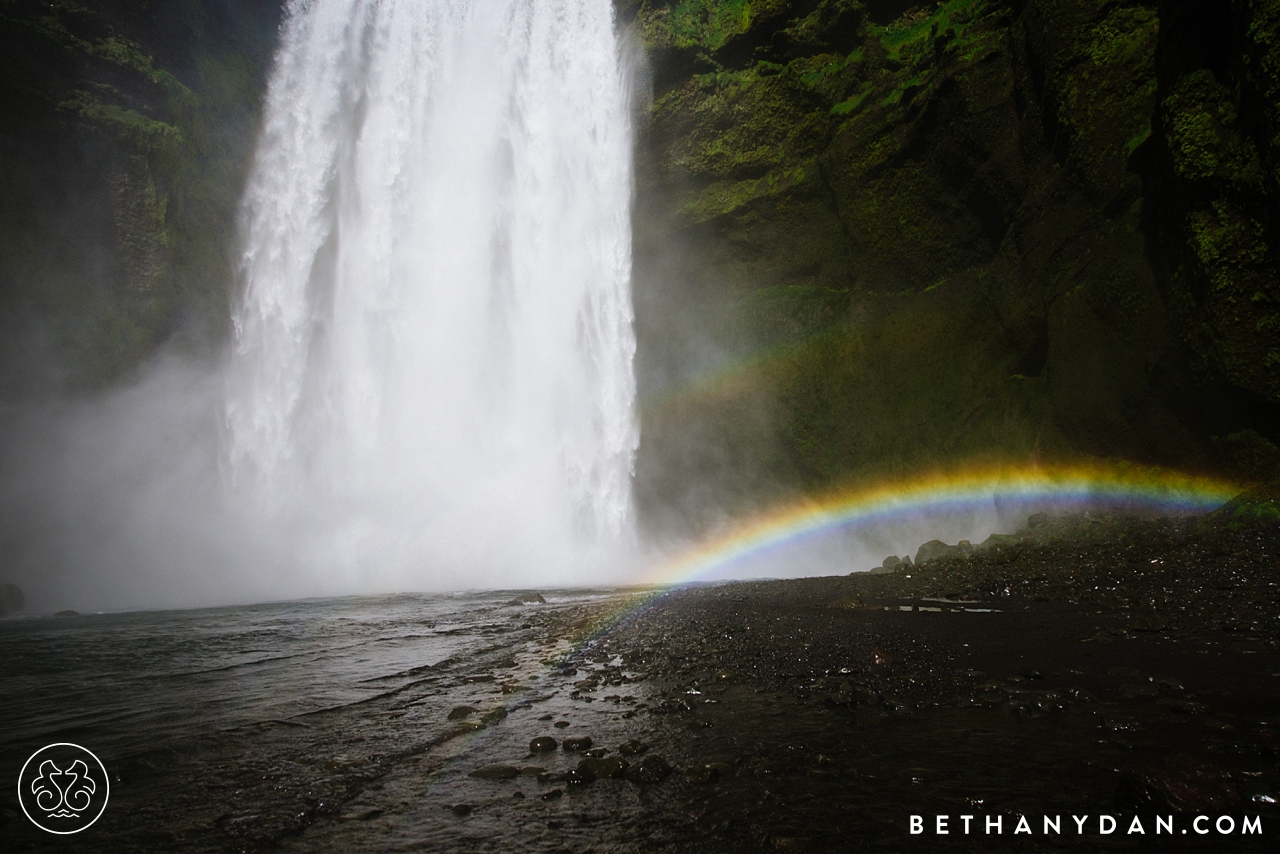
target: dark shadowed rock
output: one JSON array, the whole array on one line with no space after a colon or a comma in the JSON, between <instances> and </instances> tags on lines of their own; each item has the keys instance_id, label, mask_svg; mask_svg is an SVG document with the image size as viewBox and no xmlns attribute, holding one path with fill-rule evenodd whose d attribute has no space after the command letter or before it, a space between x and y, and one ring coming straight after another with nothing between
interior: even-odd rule
<instances>
[{"instance_id":1,"label":"dark shadowed rock","mask_svg":"<svg viewBox=\"0 0 1280 854\"><path fill-rule=\"evenodd\" d=\"M918 550L914 561L916 565L922 565L934 560L961 555L965 553L959 546L951 546L940 540L931 540L921 545Z\"/></svg>"},{"instance_id":2,"label":"dark shadowed rock","mask_svg":"<svg viewBox=\"0 0 1280 854\"><path fill-rule=\"evenodd\" d=\"M602 758L590 757L582 760L579 764L578 769L588 771L597 778L607 779L623 777L631 765L628 761L619 756L603 757Z\"/></svg>"},{"instance_id":3,"label":"dark shadowed rock","mask_svg":"<svg viewBox=\"0 0 1280 854\"><path fill-rule=\"evenodd\" d=\"M555 739L546 736L542 736L531 740L529 747L530 753L537 753L554 751L558 745Z\"/></svg>"},{"instance_id":4,"label":"dark shadowed rock","mask_svg":"<svg viewBox=\"0 0 1280 854\"><path fill-rule=\"evenodd\" d=\"M627 770L624 775L625 779L641 785L654 784L661 782L667 778L671 772L671 766L661 757L657 755L649 755Z\"/></svg>"},{"instance_id":5,"label":"dark shadowed rock","mask_svg":"<svg viewBox=\"0 0 1280 854\"><path fill-rule=\"evenodd\" d=\"M584 751L588 749L592 746L592 738L585 736L580 737L574 737L565 739L563 743L563 749L566 751Z\"/></svg>"},{"instance_id":6,"label":"dark shadowed rock","mask_svg":"<svg viewBox=\"0 0 1280 854\"><path fill-rule=\"evenodd\" d=\"M587 785L595 781L596 777L595 773L588 767L581 764L578 767L567 772L564 776L564 781L568 787L572 788Z\"/></svg>"},{"instance_id":7,"label":"dark shadowed rock","mask_svg":"<svg viewBox=\"0 0 1280 854\"><path fill-rule=\"evenodd\" d=\"M620 745L618 749L621 754L626 755L639 755L645 753L649 748L648 744L635 740L631 740Z\"/></svg>"},{"instance_id":8,"label":"dark shadowed rock","mask_svg":"<svg viewBox=\"0 0 1280 854\"><path fill-rule=\"evenodd\" d=\"M462 720L479 711L471 706L458 706L451 710L448 716L448 720L455 721Z\"/></svg>"},{"instance_id":9,"label":"dark shadowed rock","mask_svg":"<svg viewBox=\"0 0 1280 854\"><path fill-rule=\"evenodd\" d=\"M510 605L541 604L546 604L546 600L541 594L534 592L528 592L520 594L512 599L506 604Z\"/></svg>"},{"instance_id":10,"label":"dark shadowed rock","mask_svg":"<svg viewBox=\"0 0 1280 854\"><path fill-rule=\"evenodd\" d=\"M470 772L468 776L479 779L498 780L503 780L512 779L520 775L521 771L513 766L501 764L493 764L476 769Z\"/></svg>"}]
</instances>

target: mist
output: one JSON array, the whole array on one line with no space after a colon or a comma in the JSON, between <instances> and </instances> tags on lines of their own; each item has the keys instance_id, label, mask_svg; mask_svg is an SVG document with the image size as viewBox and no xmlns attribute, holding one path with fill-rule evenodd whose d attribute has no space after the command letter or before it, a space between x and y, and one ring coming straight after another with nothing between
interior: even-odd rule
<instances>
[{"instance_id":1,"label":"mist","mask_svg":"<svg viewBox=\"0 0 1280 854\"><path fill-rule=\"evenodd\" d=\"M170 607L355 593L602 583L625 576L635 541L630 481L637 441L630 294L631 90L609 3L395 4L335 1L290 4L268 90L258 148L241 207L241 278L230 343L215 359L159 356L126 385L81 400L11 406L4 415L4 509L10 578L25 589L32 610Z\"/></svg>"}]
</instances>

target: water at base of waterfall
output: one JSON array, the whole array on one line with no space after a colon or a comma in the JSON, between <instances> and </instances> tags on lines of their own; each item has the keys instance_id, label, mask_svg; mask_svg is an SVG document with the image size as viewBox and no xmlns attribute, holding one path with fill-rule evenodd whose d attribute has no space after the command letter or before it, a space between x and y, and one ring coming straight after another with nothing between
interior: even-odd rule
<instances>
[{"instance_id":1,"label":"water at base of waterfall","mask_svg":"<svg viewBox=\"0 0 1280 854\"><path fill-rule=\"evenodd\" d=\"M590 646L580 624L623 609L643 593L603 589L543 590L544 602L520 601L520 591L341 598L193 610L0 619L0 767L18 770L29 755L50 742L76 742L98 755L111 776L110 803L93 829L68 839L43 833L17 815L0 818L13 851L67 850L79 843L96 852L257 850L281 845L313 825L325 827L368 812L360 801L396 785L414 788L405 805L436 819L435 803L451 804L451 788L476 783L466 774L496 749L504 762L523 754L532 735L593 735L598 742L627 740L621 714L634 706L644 686L626 686L627 704L574 701L572 663ZM387 831L356 823L364 837L341 850L384 851L392 840ZM487 841L518 851L527 833L519 827L483 825ZM562 751L524 764L574 765L580 757ZM302 848L326 848L328 833L306 838ZM557 729L547 716L572 721L571 728ZM545 848L544 839L524 850Z\"/></svg>"}]
</instances>

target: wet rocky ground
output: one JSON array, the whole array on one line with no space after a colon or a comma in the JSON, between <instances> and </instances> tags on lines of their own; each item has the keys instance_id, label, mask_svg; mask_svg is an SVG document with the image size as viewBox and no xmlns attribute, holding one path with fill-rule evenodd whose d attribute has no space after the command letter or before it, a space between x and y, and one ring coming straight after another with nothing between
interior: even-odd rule
<instances>
[{"instance_id":1,"label":"wet rocky ground","mask_svg":"<svg viewBox=\"0 0 1280 854\"><path fill-rule=\"evenodd\" d=\"M1280 822L1280 527L1255 499L1202 519L1042 518L1020 534L887 573L695 587L663 594L622 591L576 599L506 602L469 627L478 643L361 702L263 722L247 730L207 733L187 750L134 758L121 771L121 807L96 838L82 840L92 850L734 852L936 849L1274 851ZM9 820L4 830L20 851L64 847Z\"/></svg>"}]
</instances>

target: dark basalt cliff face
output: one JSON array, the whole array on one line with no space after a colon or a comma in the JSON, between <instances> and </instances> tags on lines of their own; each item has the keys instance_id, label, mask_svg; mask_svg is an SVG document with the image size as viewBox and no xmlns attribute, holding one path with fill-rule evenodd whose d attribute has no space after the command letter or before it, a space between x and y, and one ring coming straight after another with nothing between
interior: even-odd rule
<instances>
[{"instance_id":1,"label":"dark basalt cliff face","mask_svg":"<svg viewBox=\"0 0 1280 854\"><path fill-rule=\"evenodd\" d=\"M639 481L641 500L685 522L773 496L959 463L1115 459L1261 479L1280 474L1280 293L1275 254L1280 227L1280 4L1273 2L1102 2L1098 0L961 0L923 5L885 0L633 0L619 3L623 19L649 55L652 104L638 154L636 290L644 412Z\"/></svg>"},{"instance_id":2,"label":"dark basalt cliff face","mask_svg":"<svg viewBox=\"0 0 1280 854\"><path fill-rule=\"evenodd\" d=\"M206 347L224 338L229 321L228 298L236 276L232 242L238 198L251 156L265 80L281 11L279 0L0 0L0 390L7 396L92 389L119 379L166 343L177 340L189 348Z\"/></svg>"},{"instance_id":3,"label":"dark basalt cliff face","mask_svg":"<svg viewBox=\"0 0 1280 854\"><path fill-rule=\"evenodd\" d=\"M616 0L621 25L645 59L649 100L638 105L635 284L643 433L637 492L652 522L699 526L724 512L844 483L966 463L1107 458L1262 480L1280 474L1280 296L1276 264L1280 222L1280 3L1270 0L1107 2L1100 0L954 0L936 5L884 0ZM281 11L279 0L0 0L0 388L6 395L98 388L118 380L169 341L196 348L224 341L235 277L234 223Z\"/></svg>"}]
</instances>

